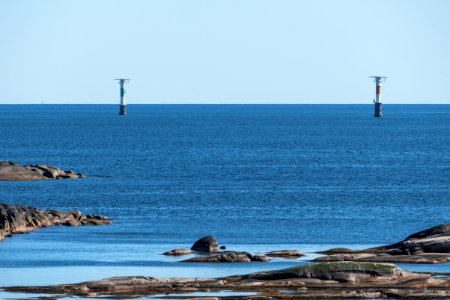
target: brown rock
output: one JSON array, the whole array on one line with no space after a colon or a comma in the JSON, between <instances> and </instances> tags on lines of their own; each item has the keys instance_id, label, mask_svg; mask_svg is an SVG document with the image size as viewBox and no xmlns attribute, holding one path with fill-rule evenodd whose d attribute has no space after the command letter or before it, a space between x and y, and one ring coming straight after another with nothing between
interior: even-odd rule
<instances>
[{"instance_id":1,"label":"brown rock","mask_svg":"<svg viewBox=\"0 0 450 300\"><path fill-rule=\"evenodd\" d=\"M63 294L69 296L79 296L83 297L94 294L98 297L104 297L133 298L166 294L174 294L172 298L194 298L182 294L188 292L205 292L218 293L222 291L251 292L253 294L230 296L226 299L269 300L280 299L339 299L360 298L371 299L378 298L437 299L448 299L450 295L450 279L433 279L430 274L422 274L406 272L391 264L353 263L345 262L343 263L327 263L303 266L287 269L232 276L224 278L158 278L137 276L125 277L116 277L80 283L49 286L28 286L2 287L5 291L39 294ZM197 297L204 299L200 293Z\"/></svg>"},{"instance_id":2,"label":"brown rock","mask_svg":"<svg viewBox=\"0 0 450 300\"><path fill-rule=\"evenodd\" d=\"M307 265L280 270L253 273L245 276L246 279L269 280L273 280L299 278L312 278L324 280L332 280L340 282L355 282L359 279L364 278L364 279L383 276L384 277L389 277L391 281L400 277L403 279L407 277L416 278L415 274L404 271L392 264L345 262L337 262L333 263L324 263Z\"/></svg>"},{"instance_id":3,"label":"brown rock","mask_svg":"<svg viewBox=\"0 0 450 300\"><path fill-rule=\"evenodd\" d=\"M206 236L196 241L191 248L191 250L198 252L203 252L207 253L218 252L219 250L219 244L216 239L212 236Z\"/></svg>"},{"instance_id":4,"label":"brown rock","mask_svg":"<svg viewBox=\"0 0 450 300\"><path fill-rule=\"evenodd\" d=\"M21 166L18 164L6 161L0 161L0 181L5 180L34 180L57 179L84 178L85 176L79 173L76 173L72 171L65 171L56 167L45 165L33 165Z\"/></svg>"},{"instance_id":5,"label":"brown rock","mask_svg":"<svg viewBox=\"0 0 450 300\"><path fill-rule=\"evenodd\" d=\"M200 256L181 261L184 262L197 262L220 263L225 263L246 262L250 262L255 261L264 262L268 261L268 258L264 256L254 256L247 252L227 251L208 256Z\"/></svg>"},{"instance_id":6,"label":"brown rock","mask_svg":"<svg viewBox=\"0 0 450 300\"><path fill-rule=\"evenodd\" d=\"M414 255L391 255L383 253L370 253L359 252L361 253L347 254L335 254L327 256L319 257L313 260L315 262L336 262L343 261L366 262L391 263L398 263L421 264L427 264L450 263L450 255L443 253L426 253Z\"/></svg>"},{"instance_id":7,"label":"brown rock","mask_svg":"<svg viewBox=\"0 0 450 300\"><path fill-rule=\"evenodd\" d=\"M409 236L404 240L394 244L378 247L363 250L349 251L345 249L332 249L320 253L332 255L325 257L320 257L314 260L315 262L348 261L390 262L399 263L450 263L450 223L436 226L413 234Z\"/></svg>"},{"instance_id":8,"label":"brown rock","mask_svg":"<svg viewBox=\"0 0 450 300\"><path fill-rule=\"evenodd\" d=\"M388 251L389 254L394 255L409 255L417 252L430 253L450 253L450 223L440 225L412 234L402 241L391 245L384 246L368 249L369 251L382 252Z\"/></svg>"},{"instance_id":9,"label":"brown rock","mask_svg":"<svg viewBox=\"0 0 450 300\"><path fill-rule=\"evenodd\" d=\"M18 233L25 233L36 230L41 227L60 225L70 226L91 225L111 224L111 220L107 219L94 217L95 218L85 216L80 211L72 212L64 212L53 210L42 210L26 206L16 206L0 203L0 240L7 236Z\"/></svg>"},{"instance_id":10,"label":"brown rock","mask_svg":"<svg viewBox=\"0 0 450 300\"><path fill-rule=\"evenodd\" d=\"M61 224L61 225L70 226L78 226L80 225L80 221L77 220L73 218L68 218L66 222Z\"/></svg>"},{"instance_id":11,"label":"brown rock","mask_svg":"<svg viewBox=\"0 0 450 300\"><path fill-rule=\"evenodd\" d=\"M261 255L253 255L251 259L251 261L260 262L267 262L271 260L266 256L262 255Z\"/></svg>"}]
</instances>

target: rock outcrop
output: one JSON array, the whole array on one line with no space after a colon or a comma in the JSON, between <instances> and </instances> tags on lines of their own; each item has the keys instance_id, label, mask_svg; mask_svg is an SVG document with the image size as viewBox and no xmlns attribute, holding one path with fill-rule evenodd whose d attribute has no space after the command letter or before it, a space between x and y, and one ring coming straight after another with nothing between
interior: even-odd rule
<instances>
[{"instance_id":1,"label":"rock outcrop","mask_svg":"<svg viewBox=\"0 0 450 300\"><path fill-rule=\"evenodd\" d=\"M417 253L450 253L450 223L447 223L430 228L413 234L409 236L404 240L398 243L386 246L374 248L371 250L380 250L387 254L394 255L409 255Z\"/></svg>"},{"instance_id":2,"label":"rock outcrop","mask_svg":"<svg viewBox=\"0 0 450 300\"><path fill-rule=\"evenodd\" d=\"M168 251L162 254L164 255L169 256L177 256L188 255L193 253L193 251L188 249L175 249Z\"/></svg>"},{"instance_id":3,"label":"rock outcrop","mask_svg":"<svg viewBox=\"0 0 450 300\"><path fill-rule=\"evenodd\" d=\"M281 270L263 272L219 278L160 278L136 276L130 277L115 277L101 280L72 284L28 287L24 286L2 288L9 292L15 292L39 294L52 294L87 297L104 297L133 298L167 294L172 298L189 299L203 296L200 292L206 292L216 299L256 299L260 300L289 299L346 299L355 298L376 299L383 298L396 299L400 298L417 299L448 299L450 295L450 280L445 278L439 279L433 278L431 274L415 273L406 272L392 264L345 263L327 263L302 266ZM234 291L234 296L220 295L220 291ZM194 295L187 295L182 293L197 293Z\"/></svg>"},{"instance_id":4,"label":"rock outcrop","mask_svg":"<svg viewBox=\"0 0 450 300\"><path fill-rule=\"evenodd\" d=\"M253 262L266 262L270 260L265 256L257 255L253 255L247 252L226 251L222 252L212 255L206 256L200 256L181 261L184 262L193 262L198 263L202 262L213 263L222 263Z\"/></svg>"},{"instance_id":5,"label":"rock outcrop","mask_svg":"<svg viewBox=\"0 0 450 300\"><path fill-rule=\"evenodd\" d=\"M26 206L17 206L0 203L0 241L5 238L14 234L30 232L42 227L46 227L58 225L71 226L96 225L102 225L111 224L111 220L106 217L101 216L85 215L79 211L67 212L63 212L55 210L42 210Z\"/></svg>"},{"instance_id":6,"label":"rock outcrop","mask_svg":"<svg viewBox=\"0 0 450 300\"><path fill-rule=\"evenodd\" d=\"M356 252L357 251L348 248L344 248L341 247L337 248L333 248L323 251L317 252L319 253L329 255L335 254L352 253Z\"/></svg>"},{"instance_id":7,"label":"rock outcrop","mask_svg":"<svg viewBox=\"0 0 450 300\"><path fill-rule=\"evenodd\" d=\"M404 240L394 244L373 248L362 250L341 249L337 248L322 252L331 255L317 258L315 262L353 261L408 263L450 263L450 222L430 228L413 234L409 236Z\"/></svg>"},{"instance_id":8,"label":"rock outcrop","mask_svg":"<svg viewBox=\"0 0 450 300\"><path fill-rule=\"evenodd\" d=\"M393 264L369 263L343 262L336 262L334 263L323 263L300 266L291 268L273 271L261 272L250 274L244 277L246 279L269 280L276 280L300 278L312 278L324 280L332 280L340 282L354 282L369 278L382 276L391 278L389 280L395 280L399 278L404 278L413 274L400 269Z\"/></svg>"},{"instance_id":9,"label":"rock outcrop","mask_svg":"<svg viewBox=\"0 0 450 300\"><path fill-rule=\"evenodd\" d=\"M295 259L304 255L305 254L303 254L296 250L280 250L276 251L272 251L265 253L266 256L273 257L277 257L291 259Z\"/></svg>"},{"instance_id":10,"label":"rock outcrop","mask_svg":"<svg viewBox=\"0 0 450 300\"><path fill-rule=\"evenodd\" d=\"M192 251L208 253L218 252L220 248L219 249L219 244L216 239L212 236L205 236L195 242L191 248Z\"/></svg>"},{"instance_id":11,"label":"rock outcrop","mask_svg":"<svg viewBox=\"0 0 450 300\"><path fill-rule=\"evenodd\" d=\"M34 180L59 179L85 178L83 174L72 171L67 171L60 169L56 167L45 165L32 165L22 166L18 164L12 162L4 161L0 161L0 181Z\"/></svg>"},{"instance_id":12,"label":"rock outcrop","mask_svg":"<svg viewBox=\"0 0 450 300\"><path fill-rule=\"evenodd\" d=\"M428 253L409 255L391 255L383 253L363 253L343 254L335 254L327 256L320 257L313 260L315 262L336 262L343 261L366 262L391 263L418 264L431 264L450 263L450 255L446 253Z\"/></svg>"}]
</instances>

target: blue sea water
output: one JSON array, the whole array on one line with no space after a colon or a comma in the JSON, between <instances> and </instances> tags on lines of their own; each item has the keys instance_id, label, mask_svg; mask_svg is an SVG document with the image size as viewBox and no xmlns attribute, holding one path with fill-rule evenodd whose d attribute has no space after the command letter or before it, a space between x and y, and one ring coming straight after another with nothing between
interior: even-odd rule
<instances>
[{"instance_id":1,"label":"blue sea water","mask_svg":"<svg viewBox=\"0 0 450 300\"><path fill-rule=\"evenodd\" d=\"M174 276L215 276L291 265L298 262L277 260L270 264L254 264L243 266L194 266L177 263L178 258L168 258L158 254L176 247L189 247L199 236L212 235L228 247L256 252L285 248L313 251L339 245L346 245L359 248L395 242L418 230L450 221L450 105L384 105L385 118L373 118L372 105L129 105L127 117L119 117L117 105L1 105L0 110L0 159L26 164L44 163L84 173L91 177L79 180L0 182L0 201L12 204L22 204L46 209L79 210L89 214L107 215L115 220L112 226L67 228L55 227L5 240L0 246L0 285L60 283L126 274ZM448 265L434 267L449 271Z\"/></svg>"}]
</instances>

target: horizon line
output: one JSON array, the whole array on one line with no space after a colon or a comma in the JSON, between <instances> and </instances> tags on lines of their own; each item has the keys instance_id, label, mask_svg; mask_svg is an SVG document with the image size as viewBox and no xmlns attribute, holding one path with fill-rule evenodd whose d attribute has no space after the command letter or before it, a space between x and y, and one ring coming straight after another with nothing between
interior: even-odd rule
<instances>
[{"instance_id":1,"label":"horizon line","mask_svg":"<svg viewBox=\"0 0 450 300\"><path fill-rule=\"evenodd\" d=\"M127 106L142 105L368 105L372 106L374 103L272 103L274 102L266 103L211 103L182 103L177 102L173 103L127 103ZM0 105L109 105L118 106L121 104L109 103L47 103L0 103ZM383 103L383 107L385 105L450 105L450 101L447 103L401 103L397 102Z\"/></svg>"}]
</instances>

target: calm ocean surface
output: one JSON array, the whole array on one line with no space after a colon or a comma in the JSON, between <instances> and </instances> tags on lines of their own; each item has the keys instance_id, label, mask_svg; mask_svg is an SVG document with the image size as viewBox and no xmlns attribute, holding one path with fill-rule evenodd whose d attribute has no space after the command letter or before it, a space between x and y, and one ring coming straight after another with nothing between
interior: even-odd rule
<instances>
[{"instance_id":1,"label":"calm ocean surface","mask_svg":"<svg viewBox=\"0 0 450 300\"><path fill-rule=\"evenodd\" d=\"M0 246L0 285L62 283L120 275L177 276L218 276L263 269L289 266L299 262L279 260L266 264L235 265L231 266L187 265L178 263L179 258L167 258L158 254L176 247L187 247L203 235L212 235L229 248L256 252L285 248L312 251L338 245L361 247L395 242L418 230L450 221L450 105L384 105L384 119L373 119L373 105L129 105L127 117L119 117L117 105L0 105L0 159L26 164L46 163L90 175L89 179L54 181L0 182L0 201L12 204L22 204L46 209L81 210L85 213L107 215L115 220L112 226L71 228L55 227L5 240ZM449 264L432 267L436 270L450 271ZM411 269L421 269L425 266L406 266Z\"/></svg>"}]
</instances>

